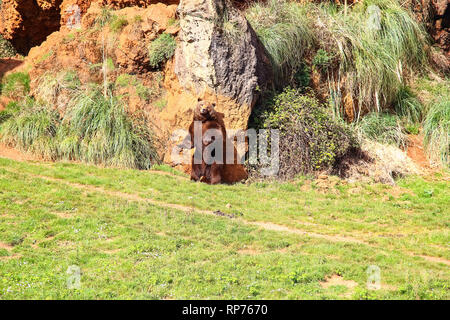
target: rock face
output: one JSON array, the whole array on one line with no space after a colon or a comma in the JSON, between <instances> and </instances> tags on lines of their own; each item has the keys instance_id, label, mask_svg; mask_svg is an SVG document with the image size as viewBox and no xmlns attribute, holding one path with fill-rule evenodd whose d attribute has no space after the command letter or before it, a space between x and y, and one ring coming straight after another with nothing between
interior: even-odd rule
<instances>
[{"instance_id":1,"label":"rock face","mask_svg":"<svg viewBox=\"0 0 450 320\"><path fill-rule=\"evenodd\" d=\"M92 3L96 3L102 6L107 6L111 8L118 9L135 6L136 7L146 8L152 4L159 2L166 4L178 4L180 0L163 0L159 1L151 0L63 0L63 1L60 7L61 11L61 25L66 25L70 18L76 14L80 13L81 17L85 14L90 7Z\"/></svg>"},{"instance_id":2,"label":"rock face","mask_svg":"<svg viewBox=\"0 0 450 320\"><path fill-rule=\"evenodd\" d=\"M226 0L182 0L177 10L180 20L180 28L179 43L175 57L175 72L182 87L196 95L209 94L215 97L223 96L229 99L229 103L219 108L219 111L224 113L224 120L228 127L246 129L251 110L256 101L260 89L265 87L270 76L270 62L264 54L264 50L245 17Z\"/></svg>"},{"instance_id":3,"label":"rock face","mask_svg":"<svg viewBox=\"0 0 450 320\"><path fill-rule=\"evenodd\" d=\"M412 8L416 15L419 21L424 23L428 31L434 40L443 50L450 64L450 2L447 0L412 0Z\"/></svg>"},{"instance_id":4,"label":"rock face","mask_svg":"<svg viewBox=\"0 0 450 320\"><path fill-rule=\"evenodd\" d=\"M52 33L59 30L60 26L67 25L68 22L79 19L84 15L93 3L101 5L106 5L115 9L135 6L138 7L147 7L157 1L151 0L3 0L1 4L0 17L0 33L5 39L9 40L20 53L27 54L30 48L39 45ZM160 2L167 4L178 4L179 0L161 0Z\"/></svg>"},{"instance_id":5,"label":"rock face","mask_svg":"<svg viewBox=\"0 0 450 320\"><path fill-rule=\"evenodd\" d=\"M41 43L50 34L59 29L60 13L59 6L63 0L3 0L0 13L0 32L6 40L10 40L18 52L23 53L27 53L30 48Z\"/></svg>"}]
</instances>

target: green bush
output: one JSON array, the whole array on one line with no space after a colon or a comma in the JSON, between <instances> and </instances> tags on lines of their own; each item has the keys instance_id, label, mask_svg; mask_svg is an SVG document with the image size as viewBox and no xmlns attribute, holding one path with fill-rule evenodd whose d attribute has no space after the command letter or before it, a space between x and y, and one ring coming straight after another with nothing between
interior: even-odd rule
<instances>
[{"instance_id":1,"label":"green bush","mask_svg":"<svg viewBox=\"0 0 450 320\"><path fill-rule=\"evenodd\" d=\"M334 120L326 111L326 106L320 104L316 98L309 94L301 94L300 91L288 88L274 97L273 103L262 116L264 120L264 127L268 129L280 129L280 167L278 177L283 178L291 178L300 173L308 173L319 170L331 169L339 159L345 156L348 152L357 147L357 141L350 129L343 124Z\"/></svg>"},{"instance_id":2,"label":"green bush","mask_svg":"<svg viewBox=\"0 0 450 320\"><path fill-rule=\"evenodd\" d=\"M30 89L30 78L28 73L22 72L16 72L8 75L2 80L1 94L5 96L9 97L13 99L20 99L25 97L29 93Z\"/></svg>"},{"instance_id":3,"label":"green bush","mask_svg":"<svg viewBox=\"0 0 450 320\"><path fill-rule=\"evenodd\" d=\"M15 56L18 53L9 41L5 39L0 35L0 58L7 58Z\"/></svg>"},{"instance_id":4,"label":"green bush","mask_svg":"<svg viewBox=\"0 0 450 320\"><path fill-rule=\"evenodd\" d=\"M312 61L313 66L321 70L327 70L330 65L331 65L332 61L332 57L327 51L323 49L319 49L316 53Z\"/></svg>"},{"instance_id":5,"label":"green bush","mask_svg":"<svg viewBox=\"0 0 450 320\"><path fill-rule=\"evenodd\" d=\"M384 113L377 113L373 112L363 117L361 121L356 124L357 131L363 136L372 140L385 144L392 144L402 148L405 148L407 145L407 137L403 131L402 127L400 123L400 119L395 115Z\"/></svg>"},{"instance_id":6,"label":"green bush","mask_svg":"<svg viewBox=\"0 0 450 320\"><path fill-rule=\"evenodd\" d=\"M449 96L443 97L441 101L438 101L433 104L427 114L424 121L424 143L429 157L434 160L440 160L444 166L449 167L450 165L450 94Z\"/></svg>"},{"instance_id":7,"label":"green bush","mask_svg":"<svg viewBox=\"0 0 450 320\"><path fill-rule=\"evenodd\" d=\"M175 39L171 34L162 33L158 38L151 42L148 49L149 53L150 66L154 68L159 67L163 62L172 57L174 53L176 48L176 44Z\"/></svg>"}]
</instances>

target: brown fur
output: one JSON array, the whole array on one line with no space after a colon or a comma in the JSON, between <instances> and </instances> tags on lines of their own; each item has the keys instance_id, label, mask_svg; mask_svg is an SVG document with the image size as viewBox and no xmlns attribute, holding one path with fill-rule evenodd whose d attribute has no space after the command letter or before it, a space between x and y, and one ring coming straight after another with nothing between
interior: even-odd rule
<instances>
[{"instance_id":1,"label":"brown fur","mask_svg":"<svg viewBox=\"0 0 450 320\"><path fill-rule=\"evenodd\" d=\"M199 101L194 111L193 121L189 128L189 132L191 139L191 146L196 148L196 150L201 150L202 154L206 147L213 142L216 137L212 137L213 139L204 136L208 129L216 129L221 131L221 137L223 148L223 162L225 162L225 152L226 130L223 121L219 120L218 115L214 108L215 105L207 102ZM195 164L193 155L191 164L192 168L191 173L191 180L212 184L222 183L222 174L224 165L215 162L212 164L206 164L203 158L201 164ZM202 140L201 145L195 145L194 132L194 125L195 121L202 121Z\"/></svg>"}]
</instances>

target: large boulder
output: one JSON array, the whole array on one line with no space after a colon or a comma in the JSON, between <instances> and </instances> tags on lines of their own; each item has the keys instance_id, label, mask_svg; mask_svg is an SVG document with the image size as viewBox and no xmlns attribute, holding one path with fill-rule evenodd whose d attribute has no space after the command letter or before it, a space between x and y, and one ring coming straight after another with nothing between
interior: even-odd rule
<instances>
[{"instance_id":1,"label":"large boulder","mask_svg":"<svg viewBox=\"0 0 450 320\"><path fill-rule=\"evenodd\" d=\"M175 56L175 73L180 85L186 92L194 97L200 96L217 102L219 112L223 113L227 129L246 129L249 116L261 90L266 86L271 76L270 61L264 53L264 49L253 30L243 15L227 0L182 0L177 10L180 21L180 28L179 41ZM175 121L174 126L186 127L191 119L192 103L176 101L177 117L170 119Z\"/></svg>"}]
</instances>

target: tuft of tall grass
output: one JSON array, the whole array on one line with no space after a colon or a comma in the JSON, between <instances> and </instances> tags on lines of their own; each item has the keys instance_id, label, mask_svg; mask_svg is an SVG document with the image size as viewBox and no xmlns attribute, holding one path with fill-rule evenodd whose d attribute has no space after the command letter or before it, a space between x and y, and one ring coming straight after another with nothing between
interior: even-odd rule
<instances>
[{"instance_id":1,"label":"tuft of tall grass","mask_svg":"<svg viewBox=\"0 0 450 320\"><path fill-rule=\"evenodd\" d=\"M1 94L10 98L18 100L25 97L29 93L30 89L30 76L25 72L16 72L8 75L3 79L1 87Z\"/></svg>"},{"instance_id":2,"label":"tuft of tall grass","mask_svg":"<svg viewBox=\"0 0 450 320\"><path fill-rule=\"evenodd\" d=\"M54 139L60 120L58 113L43 106L38 105L34 106L26 106L21 108L15 115L10 117L1 125L0 129L1 141L9 145L15 146L24 151L38 155L47 160L54 160L57 156L57 147Z\"/></svg>"},{"instance_id":3,"label":"tuft of tall grass","mask_svg":"<svg viewBox=\"0 0 450 320\"><path fill-rule=\"evenodd\" d=\"M416 96L409 87L405 86L401 86L398 91L394 103L394 109L397 115L402 118L405 119L408 124L413 124L422 122L423 110L423 106Z\"/></svg>"},{"instance_id":4,"label":"tuft of tall grass","mask_svg":"<svg viewBox=\"0 0 450 320\"><path fill-rule=\"evenodd\" d=\"M358 112L362 109L379 112L393 103L410 70L418 70L427 65L427 43L425 31L414 19L410 13L400 6L397 0L365 0L355 5L346 17L341 11L334 12L323 10L321 14L328 30L334 37L340 62L339 74L346 79L345 84L347 91L352 93L354 101L358 101Z\"/></svg>"},{"instance_id":5,"label":"tuft of tall grass","mask_svg":"<svg viewBox=\"0 0 450 320\"><path fill-rule=\"evenodd\" d=\"M176 43L175 39L171 34L163 33L150 43L148 47L148 53L151 67L155 68L161 65L165 61L173 56L176 48Z\"/></svg>"},{"instance_id":6,"label":"tuft of tall grass","mask_svg":"<svg viewBox=\"0 0 450 320\"><path fill-rule=\"evenodd\" d=\"M118 32L120 32L123 28L129 24L128 19L127 21L126 17L119 17L115 16L110 23L110 30L117 33Z\"/></svg>"},{"instance_id":7,"label":"tuft of tall grass","mask_svg":"<svg viewBox=\"0 0 450 320\"><path fill-rule=\"evenodd\" d=\"M4 110L0 111L0 125L7 120L16 114L20 109L19 102L15 101L10 101L12 102L9 102Z\"/></svg>"},{"instance_id":8,"label":"tuft of tall grass","mask_svg":"<svg viewBox=\"0 0 450 320\"><path fill-rule=\"evenodd\" d=\"M356 131L360 137L362 136L383 144L391 144L401 148L406 148L408 141L406 134L403 131L399 118L395 115L384 113L378 113L374 112L365 116L355 125Z\"/></svg>"},{"instance_id":9,"label":"tuft of tall grass","mask_svg":"<svg viewBox=\"0 0 450 320\"><path fill-rule=\"evenodd\" d=\"M48 72L43 75L37 80L37 84L35 92L36 96L38 97L47 103L52 104L56 103L58 97L64 89L70 92L75 92L81 85L81 83L76 72L69 70L64 70L55 74L50 72Z\"/></svg>"},{"instance_id":10,"label":"tuft of tall grass","mask_svg":"<svg viewBox=\"0 0 450 320\"><path fill-rule=\"evenodd\" d=\"M69 159L79 159L88 163L103 164L127 168L148 169L157 159L156 151L152 143L153 138L149 131L144 125L132 120L126 112L122 100L109 94L106 98L97 87L93 87L86 91L82 91L73 98L58 133L61 149L61 157Z\"/></svg>"},{"instance_id":11,"label":"tuft of tall grass","mask_svg":"<svg viewBox=\"0 0 450 320\"><path fill-rule=\"evenodd\" d=\"M397 0L363 0L354 4L350 10L330 4L298 3L285 0L270 0L265 4L256 3L250 6L246 13L247 18L267 50L279 80L287 80L298 70L302 63L311 59L311 50L316 50L318 44L333 56L333 68L327 67L329 87L338 87L339 91L350 93L355 104L356 114L355 120L359 120L360 114L364 111L374 111L378 112L391 107L410 72L423 70L428 61L428 45L426 33L423 27L416 22L411 13L402 7Z\"/></svg>"},{"instance_id":12,"label":"tuft of tall grass","mask_svg":"<svg viewBox=\"0 0 450 320\"><path fill-rule=\"evenodd\" d=\"M276 82L280 86L293 80L294 75L301 69L305 53L312 48L315 41L314 29L311 20L308 15L308 7L300 5L294 2L273 0L265 2L256 2L249 7L246 12L246 17L263 44L271 60L274 72Z\"/></svg>"},{"instance_id":13,"label":"tuft of tall grass","mask_svg":"<svg viewBox=\"0 0 450 320\"><path fill-rule=\"evenodd\" d=\"M425 118L423 127L425 136L424 139L424 143L429 157L433 160L440 160L444 166L449 167L450 165L450 94L441 100L433 103Z\"/></svg>"}]
</instances>

